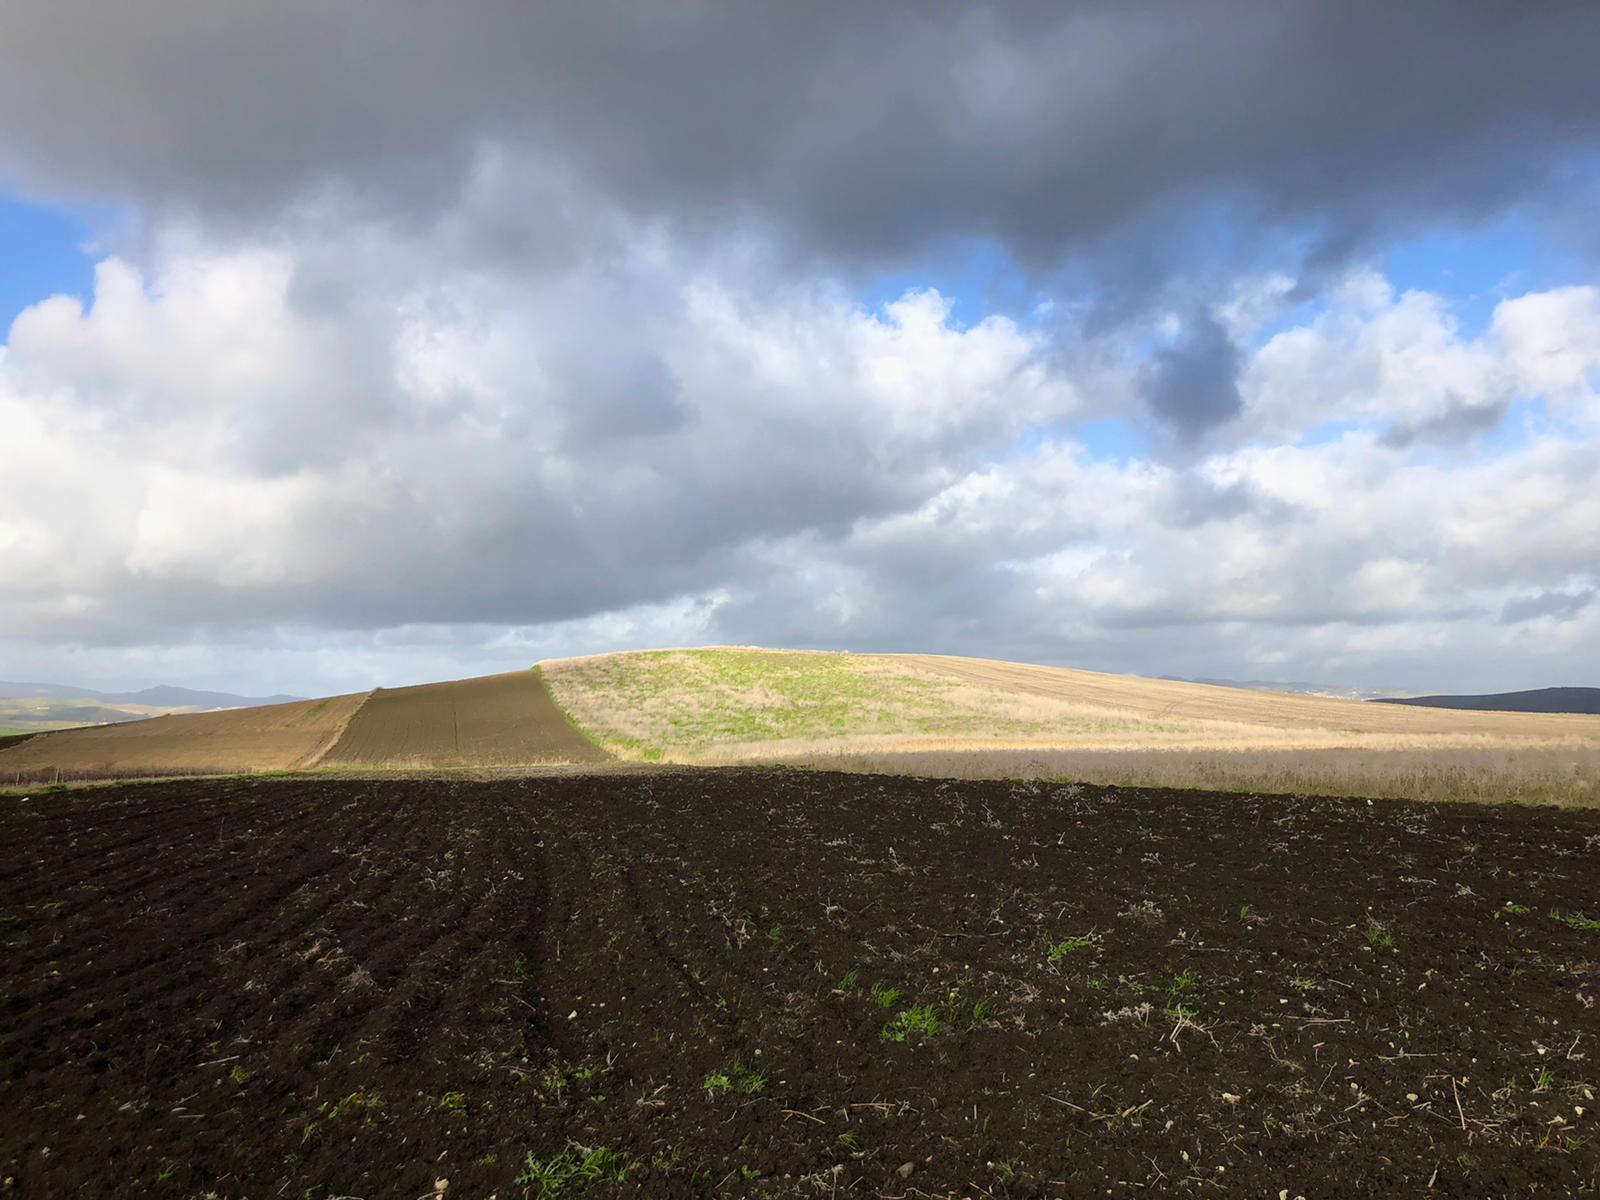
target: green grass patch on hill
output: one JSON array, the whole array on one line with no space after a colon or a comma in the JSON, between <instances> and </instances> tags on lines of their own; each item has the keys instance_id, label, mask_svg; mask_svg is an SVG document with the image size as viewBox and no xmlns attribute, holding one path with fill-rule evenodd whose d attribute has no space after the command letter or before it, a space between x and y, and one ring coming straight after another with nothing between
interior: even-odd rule
<instances>
[{"instance_id":1,"label":"green grass patch on hill","mask_svg":"<svg viewBox=\"0 0 1600 1200\"><path fill-rule=\"evenodd\" d=\"M654 760L673 753L695 753L730 744L867 735L957 737L1031 736L1046 726L964 702L957 687L935 678L923 678L873 656L830 653L729 649L696 649L631 653L545 665L545 675L563 712L597 741L630 755Z\"/></svg>"}]
</instances>

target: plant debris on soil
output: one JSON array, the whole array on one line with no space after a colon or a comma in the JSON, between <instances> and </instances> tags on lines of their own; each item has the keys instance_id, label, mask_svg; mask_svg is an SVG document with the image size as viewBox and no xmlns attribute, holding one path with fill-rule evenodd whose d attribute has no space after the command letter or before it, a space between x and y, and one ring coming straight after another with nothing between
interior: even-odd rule
<instances>
[{"instance_id":1,"label":"plant debris on soil","mask_svg":"<svg viewBox=\"0 0 1600 1200\"><path fill-rule=\"evenodd\" d=\"M1600 1189L1600 813L747 770L498 780L299 778L186 781L0 799L0 1178L23 1196L508 1197L565 1195L1104 1196L1584 1195Z\"/></svg>"}]
</instances>

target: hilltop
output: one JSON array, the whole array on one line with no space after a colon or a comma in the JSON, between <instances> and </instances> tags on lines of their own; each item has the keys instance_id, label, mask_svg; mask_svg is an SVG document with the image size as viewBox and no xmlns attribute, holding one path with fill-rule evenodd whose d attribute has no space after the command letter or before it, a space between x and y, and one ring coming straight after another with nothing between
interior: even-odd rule
<instances>
[{"instance_id":1,"label":"hilltop","mask_svg":"<svg viewBox=\"0 0 1600 1200\"><path fill-rule=\"evenodd\" d=\"M1266 692L970 658L713 647L621 653L557 660L510 674L263 707L186 715L39 736L0 750L0 781L290 769L385 770L502 770L561 764L588 769L610 761L695 765L782 765L952 777L1031 777L1268 792L1592 803L1600 766L1600 722L1588 716L1462 711Z\"/></svg>"}]
</instances>

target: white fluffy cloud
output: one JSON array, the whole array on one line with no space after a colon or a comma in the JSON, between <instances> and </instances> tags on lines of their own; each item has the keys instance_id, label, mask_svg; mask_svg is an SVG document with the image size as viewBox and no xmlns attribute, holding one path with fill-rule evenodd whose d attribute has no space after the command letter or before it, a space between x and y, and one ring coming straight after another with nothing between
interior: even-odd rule
<instances>
[{"instance_id":1,"label":"white fluffy cloud","mask_svg":"<svg viewBox=\"0 0 1600 1200\"><path fill-rule=\"evenodd\" d=\"M623 644L723 640L969 651L1156 672L1272 674L1407 686L1507 686L1599 672L1600 497L1593 376L1600 359L1600 305L1591 287L1530 294L1503 301L1481 336L1463 336L1443 299L1358 275L1309 320L1241 354L1241 413L1201 451L1177 457L1098 458L1073 435L1076 421L1103 413L1103 357L1003 316L958 325L946 297L916 289L871 312L828 284L778 286L747 261L694 261L649 231L624 231L605 255L535 273L434 269L437 257L382 230L358 228L237 249L166 237L142 269L115 257L100 264L92 303L46 299L14 322L0 375L0 621L12 663L99 662L96 679L198 671L206 680L303 689L347 687ZM1231 314L1230 334L1244 341L1250 319Z\"/></svg>"}]
</instances>

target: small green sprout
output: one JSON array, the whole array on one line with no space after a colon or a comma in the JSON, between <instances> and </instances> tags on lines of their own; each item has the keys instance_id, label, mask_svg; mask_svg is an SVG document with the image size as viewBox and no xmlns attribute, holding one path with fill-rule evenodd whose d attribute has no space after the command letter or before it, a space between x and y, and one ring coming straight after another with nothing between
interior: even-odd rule
<instances>
[{"instance_id":1,"label":"small green sprout","mask_svg":"<svg viewBox=\"0 0 1600 1200\"><path fill-rule=\"evenodd\" d=\"M886 984L881 979L873 983L870 990L871 997L880 1008L887 1009L893 1008L904 994L901 990Z\"/></svg>"},{"instance_id":2,"label":"small green sprout","mask_svg":"<svg viewBox=\"0 0 1600 1200\"><path fill-rule=\"evenodd\" d=\"M729 1092L733 1086L732 1080L726 1073L714 1072L706 1076L703 1082L703 1089L712 1097Z\"/></svg>"},{"instance_id":3,"label":"small green sprout","mask_svg":"<svg viewBox=\"0 0 1600 1200\"><path fill-rule=\"evenodd\" d=\"M905 1043L914 1033L926 1038L936 1037L940 1031L940 1023L932 1005L914 1005L902 1011L884 1027L880 1035L882 1041L896 1043Z\"/></svg>"},{"instance_id":4,"label":"small green sprout","mask_svg":"<svg viewBox=\"0 0 1600 1200\"><path fill-rule=\"evenodd\" d=\"M1073 937L1061 941L1049 947L1047 951L1048 959L1052 965L1059 965L1066 957L1085 949L1091 949L1094 945L1094 941L1087 937Z\"/></svg>"}]
</instances>

